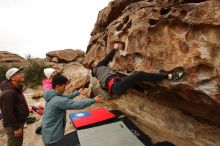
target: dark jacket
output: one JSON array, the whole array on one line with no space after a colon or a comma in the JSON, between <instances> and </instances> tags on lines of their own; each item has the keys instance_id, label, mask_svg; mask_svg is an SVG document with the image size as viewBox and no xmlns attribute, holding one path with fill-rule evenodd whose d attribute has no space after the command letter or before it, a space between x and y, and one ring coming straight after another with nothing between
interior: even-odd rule
<instances>
[{"instance_id":1,"label":"dark jacket","mask_svg":"<svg viewBox=\"0 0 220 146\"><path fill-rule=\"evenodd\" d=\"M98 63L96 67L92 69L92 76L97 78L100 82L102 88L108 89L108 83L112 77L118 77L118 74L109 67L108 66L109 63L112 59L113 58L116 51L116 49L112 49L110 53L101 61Z\"/></svg>"},{"instance_id":2,"label":"dark jacket","mask_svg":"<svg viewBox=\"0 0 220 146\"><path fill-rule=\"evenodd\" d=\"M2 112L3 118L3 126L6 127L11 127L15 130L19 129L24 124L26 120L29 115L29 111L28 106L23 94L22 93L22 87L17 88L7 81L3 81L0 86L0 89L2 92L0 96L0 107Z\"/></svg>"}]
</instances>

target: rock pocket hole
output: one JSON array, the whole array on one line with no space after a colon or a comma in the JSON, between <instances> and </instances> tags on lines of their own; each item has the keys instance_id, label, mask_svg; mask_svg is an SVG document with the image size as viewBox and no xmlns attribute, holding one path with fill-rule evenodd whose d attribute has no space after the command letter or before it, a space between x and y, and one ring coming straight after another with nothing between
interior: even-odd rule
<instances>
[{"instance_id":1,"label":"rock pocket hole","mask_svg":"<svg viewBox=\"0 0 220 146\"><path fill-rule=\"evenodd\" d=\"M154 25L156 25L159 21L160 20L153 19L149 19L149 24L153 26Z\"/></svg>"},{"instance_id":2,"label":"rock pocket hole","mask_svg":"<svg viewBox=\"0 0 220 146\"><path fill-rule=\"evenodd\" d=\"M124 23L127 23L129 20L129 16L126 16L124 20Z\"/></svg>"},{"instance_id":3,"label":"rock pocket hole","mask_svg":"<svg viewBox=\"0 0 220 146\"><path fill-rule=\"evenodd\" d=\"M116 27L116 30L119 31L123 28L123 24L121 23L122 24L118 24L120 25Z\"/></svg>"},{"instance_id":4,"label":"rock pocket hole","mask_svg":"<svg viewBox=\"0 0 220 146\"><path fill-rule=\"evenodd\" d=\"M208 0L184 0L180 3L182 4L187 3L199 3L207 1Z\"/></svg>"},{"instance_id":5,"label":"rock pocket hole","mask_svg":"<svg viewBox=\"0 0 220 146\"><path fill-rule=\"evenodd\" d=\"M172 8L161 8L160 11L160 15L165 15L169 13L171 9Z\"/></svg>"}]
</instances>

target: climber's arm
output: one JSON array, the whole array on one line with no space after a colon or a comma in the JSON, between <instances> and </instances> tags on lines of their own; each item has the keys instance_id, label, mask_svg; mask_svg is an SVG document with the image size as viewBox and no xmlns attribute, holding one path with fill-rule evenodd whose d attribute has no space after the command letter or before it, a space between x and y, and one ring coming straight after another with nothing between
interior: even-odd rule
<instances>
[{"instance_id":1,"label":"climber's arm","mask_svg":"<svg viewBox=\"0 0 220 146\"><path fill-rule=\"evenodd\" d=\"M110 61L111 61L115 54L116 50L116 49L113 48L109 54L102 60L98 63L96 67L103 66L107 66Z\"/></svg>"}]
</instances>

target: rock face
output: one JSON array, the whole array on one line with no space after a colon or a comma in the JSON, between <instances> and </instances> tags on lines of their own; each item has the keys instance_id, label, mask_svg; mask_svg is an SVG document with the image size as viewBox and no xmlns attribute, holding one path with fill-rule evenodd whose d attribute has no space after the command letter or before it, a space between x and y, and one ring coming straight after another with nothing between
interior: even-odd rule
<instances>
[{"instance_id":1,"label":"rock face","mask_svg":"<svg viewBox=\"0 0 220 146\"><path fill-rule=\"evenodd\" d=\"M51 62L62 63L66 63L76 61L80 63L82 63L84 59L85 54L86 53L80 50L66 49L65 50L53 51L47 53L46 56L45 61Z\"/></svg>"},{"instance_id":2,"label":"rock face","mask_svg":"<svg viewBox=\"0 0 220 146\"><path fill-rule=\"evenodd\" d=\"M185 76L181 81L175 82L166 81L159 83L147 83L151 88L148 94L154 97L155 102L180 109L186 113L204 119L213 124L220 126L220 41L220 2L217 0L181 0L177 1L173 0L142 0L137 1L131 0L117 0L109 3L108 7L104 8L99 14L96 24L91 34L90 42L87 49L87 53L83 64L87 66L93 61L99 61L109 52L113 46L115 41L121 41L125 47L117 52L112 63L112 68L117 71L122 71L130 73L137 71L154 72L170 72L180 70L185 71Z\"/></svg>"},{"instance_id":3,"label":"rock face","mask_svg":"<svg viewBox=\"0 0 220 146\"><path fill-rule=\"evenodd\" d=\"M64 75L68 77L68 78L72 80L71 81L70 85L67 88L67 90L79 89L77 88L84 86L89 82L90 76L90 71L82 66L82 65L76 62L72 62L72 63L65 64L63 68ZM68 89L69 88L71 89Z\"/></svg>"},{"instance_id":4,"label":"rock face","mask_svg":"<svg viewBox=\"0 0 220 146\"><path fill-rule=\"evenodd\" d=\"M11 53L6 51L0 51L0 63L13 63L22 62L26 60L20 56L16 54Z\"/></svg>"}]
</instances>

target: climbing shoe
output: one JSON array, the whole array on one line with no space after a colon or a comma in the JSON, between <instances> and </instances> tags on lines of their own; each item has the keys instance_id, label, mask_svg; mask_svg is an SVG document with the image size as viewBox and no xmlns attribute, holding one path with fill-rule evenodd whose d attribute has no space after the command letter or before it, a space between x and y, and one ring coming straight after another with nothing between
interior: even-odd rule
<instances>
[{"instance_id":1,"label":"climbing shoe","mask_svg":"<svg viewBox=\"0 0 220 146\"><path fill-rule=\"evenodd\" d=\"M172 80L180 80L183 76L184 73L182 72L175 72L173 73L172 74Z\"/></svg>"}]
</instances>

